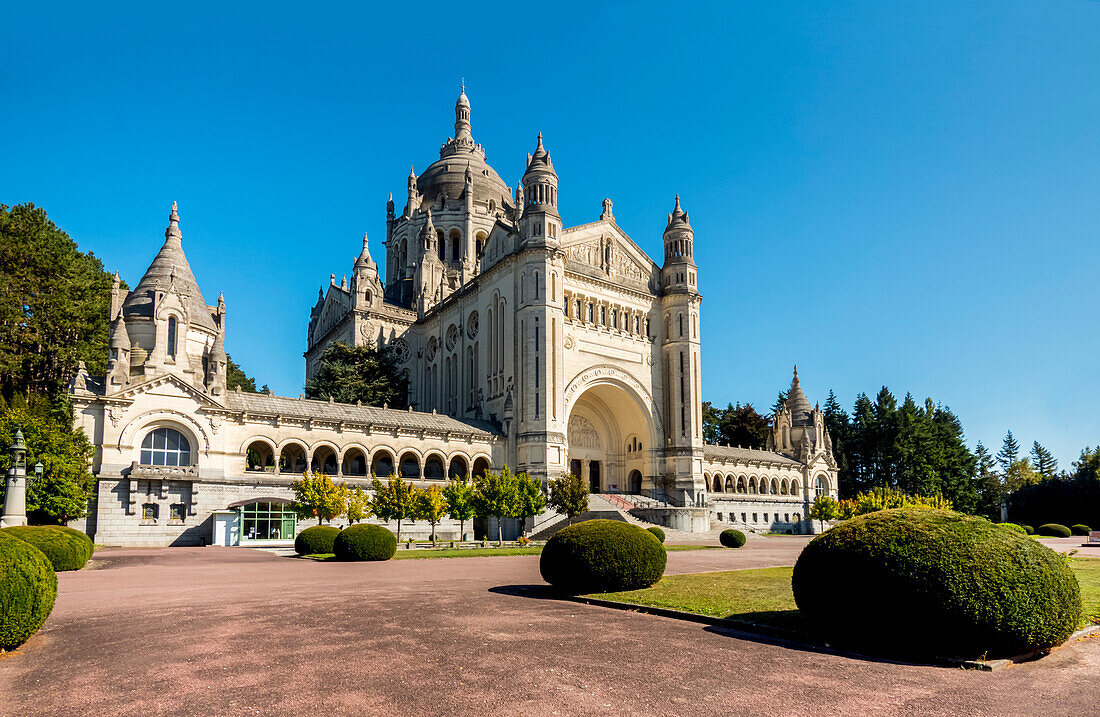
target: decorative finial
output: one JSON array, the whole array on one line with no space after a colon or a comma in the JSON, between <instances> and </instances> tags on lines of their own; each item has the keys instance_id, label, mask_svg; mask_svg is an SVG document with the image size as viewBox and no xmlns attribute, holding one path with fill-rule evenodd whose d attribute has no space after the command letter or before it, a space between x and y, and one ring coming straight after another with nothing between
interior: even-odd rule
<instances>
[{"instance_id":1,"label":"decorative finial","mask_svg":"<svg viewBox=\"0 0 1100 717\"><path fill-rule=\"evenodd\" d=\"M463 78L462 76L460 85L462 94L465 94L465 89L464 76Z\"/></svg>"},{"instance_id":2,"label":"decorative finial","mask_svg":"<svg viewBox=\"0 0 1100 717\"><path fill-rule=\"evenodd\" d=\"M169 219L169 225L165 233L166 240L173 238L177 240L181 239L180 231L178 226L179 220L177 202L173 201Z\"/></svg>"},{"instance_id":3,"label":"decorative finial","mask_svg":"<svg viewBox=\"0 0 1100 717\"><path fill-rule=\"evenodd\" d=\"M674 212L681 211L682 213L682 210L680 204L680 198L678 194L678 192L675 196L675 203Z\"/></svg>"}]
</instances>

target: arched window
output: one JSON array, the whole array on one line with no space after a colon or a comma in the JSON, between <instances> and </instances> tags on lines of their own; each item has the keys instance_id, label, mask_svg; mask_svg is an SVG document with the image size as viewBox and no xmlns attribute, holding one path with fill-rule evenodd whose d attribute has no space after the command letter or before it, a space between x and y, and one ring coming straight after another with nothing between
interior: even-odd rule
<instances>
[{"instance_id":1,"label":"arched window","mask_svg":"<svg viewBox=\"0 0 1100 717\"><path fill-rule=\"evenodd\" d=\"M162 427L154 430L147 434L142 444L141 453L141 464L146 465L171 466L191 466L191 449L188 439L180 432L172 428Z\"/></svg>"},{"instance_id":2,"label":"arched window","mask_svg":"<svg viewBox=\"0 0 1100 717\"><path fill-rule=\"evenodd\" d=\"M827 480L820 476L815 478L814 485L815 497L817 497L828 494L828 484Z\"/></svg>"},{"instance_id":3,"label":"arched window","mask_svg":"<svg viewBox=\"0 0 1100 717\"><path fill-rule=\"evenodd\" d=\"M171 315L168 320L167 337L167 355L169 358L174 360L176 356L177 336L177 318Z\"/></svg>"}]
</instances>

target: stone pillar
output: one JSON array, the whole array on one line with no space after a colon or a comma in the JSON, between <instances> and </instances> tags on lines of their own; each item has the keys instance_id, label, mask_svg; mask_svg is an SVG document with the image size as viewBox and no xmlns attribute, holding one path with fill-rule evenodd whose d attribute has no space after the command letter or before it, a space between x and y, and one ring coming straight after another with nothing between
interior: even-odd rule
<instances>
[{"instance_id":1,"label":"stone pillar","mask_svg":"<svg viewBox=\"0 0 1100 717\"><path fill-rule=\"evenodd\" d=\"M11 467L8 472L4 505L3 515L0 519L0 528L27 525L26 506L26 449L21 429L17 429L13 444L9 448L13 458Z\"/></svg>"}]
</instances>

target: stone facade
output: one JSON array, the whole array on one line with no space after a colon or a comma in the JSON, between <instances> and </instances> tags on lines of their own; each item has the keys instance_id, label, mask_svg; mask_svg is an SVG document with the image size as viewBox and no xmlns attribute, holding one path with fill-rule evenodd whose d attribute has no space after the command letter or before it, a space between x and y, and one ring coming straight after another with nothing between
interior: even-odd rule
<instances>
[{"instance_id":1,"label":"stone facade","mask_svg":"<svg viewBox=\"0 0 1100 717\"><path fill-rule=\"evenodd\" d=\"M225 390L225 300L207 306L184 255L176 206L172 209L164 245L132 293L114 285L109 369L102 379L79 372L71 386L79 423L95 443L99 493L87 527L99 543L187 544L213 540L215 517L228 509L245 514L257 503L279 506L290 500L289 484L305 470L323 470L352 485L396 471L422 483L507 465L545 480L569 471L584 477L594 492L646 495L657 519L673 527L706 531L712 522L743 524L750 529L809 529L804 517L815 493L836 494L836 467L819 410L811 409L795 378L786 407L775 416L769 451L752 451L703 445L700 308L693 230L677 196L663 235L664 261L659 266L616 224L611 201L605 198L598 221L565 228L557 210L558 177L541 135L514 192L487 163L484 149L472 139L470 102L463 91L455 107L455 136L444 143L438 161L408 177L406 206L398 215L392 198L387 202L385 283L371 255L366 235L349 281L332 275L310 314L305 358L307 378L333 341L393 348L410 380L410 410L345 405Z\"/></svg>"}]
</instances>

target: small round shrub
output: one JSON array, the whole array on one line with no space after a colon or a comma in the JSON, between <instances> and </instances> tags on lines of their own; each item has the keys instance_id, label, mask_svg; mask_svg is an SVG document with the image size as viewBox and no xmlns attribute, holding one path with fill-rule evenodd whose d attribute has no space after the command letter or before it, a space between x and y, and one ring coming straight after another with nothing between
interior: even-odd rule
<instances>
[{"instance_id":1,"label":"small round shrub","mask_svg":"<svg viewBox=\"0 0 1100 717\"><path fill-rule=\"evenodd\" d=\"M389 530L382 526L371 524L356 524L345 529L336 536L333 545L333 551L338 560L361 561L383 561L391 559L395 554L397 546L396 536Z\"/></svg>"},{"instance_id":2,"label":"small round shrub","mask_svg":"<svg viewBox=\"0 0 1100 717\"><path fill-rule=\"evenodd\" d=\"M729 548L739 548L745 545L746 541L746 537L744 533L735 529L725 529L720 534L719 538L722 545Z\"/></svg>"},{"instance_id":3,"label":"small round shrub","mask_svg":"<svg viewBox=\"0 0 1100 717\"><path fill-rule=\"evenodd\" d=\"M658 539L663 545L666 537L664 531L660 527L656 526L652 526L645 529L651 533L658 538Z\"/></svg>"},{"instance_id":4,"label":"small round shrub","mask_svg":"<svg viewBox=\"0 0 1100 717\"><path fill-rule=\"evenodd\" d=\"M1037 541L983 519L947 511L927 509L895 509L875 512L847 520L812 540L798 558L791 582L796 603L809 628L830 644L906 656L946 656L963 657L1011 655L1062 644L1076 628L1081 614L1080 588L1065 559ZM899 633L882 627L900 622L906 628Z\"/></svg>"},{"instance_id":5,"label":"small round shrub","mask_svg":"<svg viewBox=\"0 0 1100 717\"><path fill-rule=\"evenodd\" d=\"M1063 538L1072 536L1072 531L1067 527L1060 524L1051 523L1042 525L1037 529L1037 533L1042 536L1053 537L1061 537Z\"/></svg>"},{"instance_id":6,"label":"small round shrub","mask_svg":"<svg viewBox=\"0 0 1100 717\"><path fill-rule=\"evenodd\" d=\"M334 526L324 525L319 525L305 528L296 536L294 544L295 552L299 555L306 555L329 554L334 552L333 543L342 530Z\"/></svg>"},{"instance_id":7,"label":"small round shrub","mask_svg":"<svg viewBox=\"0 0 1100 717\"><path fill-rule=\"evenodd\" d=\"M91 556L94 546L90 538L82 532L63 526L16 526L3 529L8 534L32 545L42 551L50 561L53 568L56 572L78 570L85 566Z\"/></svg>"},{"instance_id":8,"label":"small round shrub","mask_svg":"<svg viewBox=\"0 0 1100 717\"><path fill-rule=\"evenodd\" d=\"M1025 524L1021 524L1021 526L1028 535L1035 535L1035 530L1032 526Z\"/></svg>"},{"instance_id":9,"label":"small round shrub","mask_svg":"<svg viewBox=\"0 0 1100 717\"><path fill-rule=\"evenodd\" d=\"M47 557L41 550L3 530L0 534L0 649L10 650L23 643L40 628L51 612L56 598L57 586L56 574Z\"/></svg>"},{"instance_id":10,"label":"small round shrub","mask_svg":"<svg viewBox=\"0 0 1100 717\"><path fill-rule=\"evenodd\" d=\"M1076 524L1071 527L1072 534L1078 536L1087 536L1091 532L1091 528L1089 526L1082 524Z\"/></svg>"},{"instance_id":11,"label":"small round shrub","mask_svg":"<svg viewBox=\"0 0 1100 717\"><path fill-rule=\"evenodd\" d=\"M1027 534L1027 530L1023 526L1013 523L1009 523L999 523L998 525L1023 534Z\"/></svg>"},{"instance_id":12,"label":"small round shrub","mask_svg":"<svg viewBox=\"0 0 1100 717\"><path fill-rule=\"evenodd\" d=\"M546 543L540 558L540 569L542 576L556 591L572 594L633 590L652 586L662 577L667 561L666 551L654 534L637 526L619 521L596 519L582 522L560 530Z\"/></svg>"}]
</instances>

